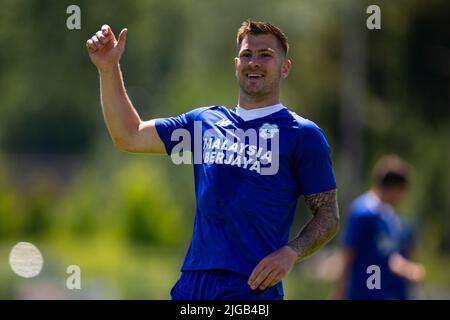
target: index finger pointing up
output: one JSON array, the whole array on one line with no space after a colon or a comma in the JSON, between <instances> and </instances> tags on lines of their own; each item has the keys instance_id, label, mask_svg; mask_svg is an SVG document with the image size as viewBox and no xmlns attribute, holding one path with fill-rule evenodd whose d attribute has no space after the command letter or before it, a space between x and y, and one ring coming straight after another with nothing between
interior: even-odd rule
<instances>
[{"instance_id":1,"label":"index finger pointing up","mask_svg":"<svg viewBox=\"0 0 450 320\"><path fill-rule=\"evenodd\" d=\"M105 24L105 26L104 24L101 28L101 30L104 36L108 36L110 32L110 28L109 26Z\"/></svg>"}]
</instances>

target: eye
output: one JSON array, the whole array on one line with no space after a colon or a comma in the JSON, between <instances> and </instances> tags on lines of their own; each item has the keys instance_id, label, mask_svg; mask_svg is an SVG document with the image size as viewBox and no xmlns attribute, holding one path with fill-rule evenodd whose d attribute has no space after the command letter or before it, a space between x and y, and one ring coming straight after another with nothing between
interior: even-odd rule
<instances>
[{"instance_id":1,"label":"eye","mask_svg":"<svg viewBox=\"0 0 450 320\"><path fill-rule=\"evenodd\" d=\"M251 54L247 52L245 52L241 54L240 57L251 57Z\"/></svg>"},{"instance_id":2,"label":"eye","mask_svg":"<svg viewBox=\"0 0 450 320\"><path fill-rule=\"evenodd\" d=\"M269 53L262 53L261 56L265 58L270 57L271 57L273 56Z\"/></svg>"}]
</instances>

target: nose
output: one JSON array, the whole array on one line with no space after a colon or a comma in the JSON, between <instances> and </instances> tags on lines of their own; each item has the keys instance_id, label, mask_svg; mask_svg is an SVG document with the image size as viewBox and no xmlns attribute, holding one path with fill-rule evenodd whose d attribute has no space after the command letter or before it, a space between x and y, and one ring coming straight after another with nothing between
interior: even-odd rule
<instances>
[{"instance_id":1,"label":"nose","mask_svg":"<svg viewBox=\"0 0 450 320\"><path fill-rule=\"evenodd\" d=\"M257 60L256 58L252 58L249 62L248 64L251 69L256 69L260 67L261 65Z\"/></svg>"}]
</instances>

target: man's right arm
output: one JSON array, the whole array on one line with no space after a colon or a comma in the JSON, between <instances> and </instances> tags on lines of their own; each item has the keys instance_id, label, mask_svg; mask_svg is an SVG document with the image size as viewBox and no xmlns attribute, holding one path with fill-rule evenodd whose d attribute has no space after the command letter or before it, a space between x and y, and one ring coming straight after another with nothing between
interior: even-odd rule
<instances>
[{"instance_id":1,"label":"man's right arm","mask_svg":"<svg viewBox=\"0 0 450 320\"><path fill-rule=\"evenodd\" d=\"M154 120L146 121L141 120L126 92L119 63L120 59L125 47L127 29L122 30L117 40L109 26L104 25L86 44L90 58L98 70L100 78L101 104L104 118L113 141L117 148L124 151L140 153L166 153L165 147L157 132Z\"/></svg>"}]
</instances>

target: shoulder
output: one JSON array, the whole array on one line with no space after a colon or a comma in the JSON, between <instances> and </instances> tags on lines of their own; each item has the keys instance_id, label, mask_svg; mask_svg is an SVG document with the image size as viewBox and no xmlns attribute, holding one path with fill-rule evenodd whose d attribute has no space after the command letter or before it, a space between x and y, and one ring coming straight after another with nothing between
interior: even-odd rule
<instances>
[{"instance_id":1,"label":"shoulder","mask_svg":"<svg viewBox=\"0 0 450 320\"><path fill-rule=\"evenodd\" d=\"M303 150L329 150L330 147L325 134L321 128L314 122L308 119L302 117L292 111L288 110L287 111L284 116L289 118L290 135L295 139L295 143L297 147Z\"/></svg>"},{"instance_id":2,"label":"shoulder","mask_svg":"<svg viewBox=\"0 0 450 320\"><path fill-rule=\"evenodd\" d=\"M298 130L299 135L304 136L313 136L315 135L324 136L324 133L322 129L314 122L308 119L302 117L296 114L295 112L289 111L291 114L293 118L294 123L295 123Z\"/></svg>"},{"instance_id":3,"label":"shoulder","mask_svg":"<svg viewBox=\"0 0 450 320\"><path fill-rule=\"evenodd\" d=\"M285 119L289 123L289 127L294 130L294 131L299 138L312 138L315 136L321 138L325 136L323 130L314 122L301 116L290 110L286 108L286 112L282 112Z\"/></svg>"},{"instance_id":4,"label":"shoulder","mask_svg":"<svg viewBox=\"0 0 450 320\"><path fill-rule=\"evenodd\" d=\"M299 115L293 111L287 109L287 112L289 116L292 120L294 124L296 124L299 129L304 128L319 128L314 122Z\"/></svg>"},{"instance_id":5,"label":"shoulder","mask_svg":"<svg viewBox=\"0 0 450 320\"><path fill-rule=\"evenodd\" d=\"M224 106L220 105L214 105L210 106L205 106L194 109L190 111L186 114L189 118L189 119L194 121L197 120L201 120L205 118L206 116L206 118L212 114L227 114L228 110L229 109Z\"/></svg>"},{"instance_id":6,"label":"shoulder","mask_svg":"<svg viewBox=\"0 0 450 320\"><path fill-rule=\"evenodd\" d=\"M377 218L377 214L371 209L371 205L370 203L371 199L369 195L365 193L354 200L351 205L350 210L350 215L352 219L371 220L375 219Z\"/></svg>"}]
</instances>

